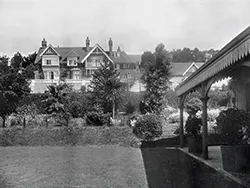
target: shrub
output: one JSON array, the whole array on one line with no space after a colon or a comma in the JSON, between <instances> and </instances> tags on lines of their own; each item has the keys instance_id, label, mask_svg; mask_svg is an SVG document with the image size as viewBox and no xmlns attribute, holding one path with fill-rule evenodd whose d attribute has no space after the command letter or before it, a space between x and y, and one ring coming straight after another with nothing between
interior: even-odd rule
<instances>
[{"instance_id":1,"label":"shrub","mask_svg":"<svg viewBox=\"0 0 250 188\"><path fill-rule=\"evenodd\" d=\"M244 144L249 143L250 131L250 114L246 111L234 108L230 108L228 109L220 112L219 116L216 119L218 127L217 126L218 130L227 141L228 144L233 145Z\"/></svg>"},{"instance_id":2,"label":"shrub","mask_svg":"<svg viewBox=\"0 0 250 188\"><path fill-rule=\"evenodd\" d=\"M87 125L99 126L106 125L110 125L110 117L111 117L109 113L107 113L105 114L100 106L96 105L92 108L92 110L88 112L87 111L86 120Z\"/></svg>"},{"instance_id":3,"label":"shrub","mask_svg":"<svg viewBox=\"0 0 250 188\"><path fill-rule=\"evenodd\" d=\"M212 122L216 120L216 117L218 117L220 112L220 109L211 109L207 111L207 120L210 122ZM202 118L202 111L198 111L197 113L197 117Z\"/></svg>"},{"instance_id":4,"label":"shrub","mask_svg":"<svg viewBox=\"0 0 250 188\"><path fill-rule=\"evenodd\" d=\"M137 120L133 129L133 132L138 138L146 140L150 140L161 136L162 134L162 125L160 119L157 115L153 114L146 114L142 116Z\"/></svg>"},{"instance_id":5,"label":"shrub","mask_svg":"<svg viewBox=\"0 0 250 188\"><path fill-rule=\"evenodd\" d=\"M125 106L125 110L126 114L133 114L135 112L136 108L136 107L130 100Z\"/></svg>"},{"instance_id":6,"label":"shrub","mask_svg":"<svg viewBox=\"0 0 250 188\"><path fill-rule=\"evenodd\" d=\"M191 99L187 102L186 107L188 113L196 114L200 109L201 111L202 104L201 100L197 98L193 98Z\"/></svg>"},{"instance_id":7,"label":"shrub","mask_svg":"<svg viewBox=\"0 0 250 188\"><path fill-rule=\"evenodd\" d=\"M180 113L178 110L177 112L170 114L168 118L168 122L171 123L179 123L180 121ZM185 122L187 120L188 116L187 112L184 111L183 114L183 121Z\"/></svg>"},{"instance_id":8,"label":"shrub","mask_svg":"<svg viewBox=\"0 0 250 188\"><path fill-rule=\"evenodd\" d=\"M200 131L202 123L202 119L197 117L198 116L192 115L190 115L187 120L185 124L185 129L186 133L195 137L199 135L200 133Z\"/></svg>"}]
</instances>

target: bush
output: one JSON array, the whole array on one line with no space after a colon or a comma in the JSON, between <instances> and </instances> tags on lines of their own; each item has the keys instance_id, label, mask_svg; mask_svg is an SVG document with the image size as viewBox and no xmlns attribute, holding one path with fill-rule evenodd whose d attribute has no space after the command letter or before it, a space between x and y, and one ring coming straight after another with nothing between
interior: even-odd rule
<instances>
[{"instance_id":1,"label":"bush","mask_svg":"<svg viewBox=\"0 0 250 188\"><path fill-rule=\"evenodd\" d=\"M125 110L126 114L133 114L135 112L136 108L136 107L130 100L125 106Z\"/></svg>"},{"instance_id":2,"label":"bush","mask_svg":"<svg viewBox=\"0 0 250 188\"><path fill-rule=\"evenodd\" d=\"M133 129L133 132L138 138L146 140L150 140L161 136L162 134L162 125L160 119L157 115L153 114L146 114L142 116L137 120Z\"/></svg>"},{"instance_id":3,"label":"bush","mask_svg":"<svg viewBox=\"0 0 250 188\"><path fill-rule=\"evenodd\" d=\"M250 134L250 114L244 110L242 110L234 108L230 108L228 109L220 112L219 116L216 119L218 127L217 127L220 134L221 132L222 136L226 138L228 144L233 145L244 144L249 143L250 139L249 140Z\"/></svg>"},{"instance_id":4,"label":"bush","mask_svg":"<svg viewBox=\"0 0 250 188\"><path fill-rule=\"evenodd\" d=\"M200 99L198 98L193 98L191 99L187 102L186 107L188 113L196 114L200 109L201 111L202 105L202 103Z\"/></svg>"},{"instance_id":5,"label":"bush","mask_svg":"<svg viewBox=\"0 0 250 188\"><path fill-rule=\"evenodd\" d=\"M216 119L219 115L220 111L220 109L211 109L207 111L207 120L210 122L216 121ZM202 118L202 111L198 111L197 116L200 118Z\"/></svg>"},{"instance_id":6,"label":"bush","mask_svg":"<svg viewBox=\"0 0 250 188\"><path fill-rule=\"evenodd\" d=\"M107 113L105 114L100 106L95 105L92 109L91 111L87 112L86 119L86 121L87 125L100 126L106 125L110 125L110 117L111 117L109 113Z\"/></svg>"},{"instance_id":7,"label":"bush","mask_svg":"<svg viewBox=\"0 0 250 188\"><path fill-rule=\"evenodd\" d=\"M179 123L180 121L180 113L178 110L177 112L170 114L168 120L169 123ZM184 111L183 114L183 121L185 122L187 120L188 116L187 112Z\"/></svg>"}]
</instances>

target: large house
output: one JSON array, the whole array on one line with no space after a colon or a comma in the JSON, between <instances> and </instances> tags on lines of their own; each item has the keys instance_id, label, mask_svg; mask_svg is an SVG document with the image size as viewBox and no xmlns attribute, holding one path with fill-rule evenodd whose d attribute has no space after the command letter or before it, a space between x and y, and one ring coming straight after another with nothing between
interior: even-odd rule
<instances>
[{"instance_id":1,"label":"large house","mask_svg":"<svg viewBox=\"0 0 250 188\"><path fill-rule=\"evenodd\" d=\"M41 66L42 71L35 71L35 79L31 83L31 90L35 93L40 92L44 92L47 88L48 85L54 84L58 84L61 77L64 77L66 83L72 84L74 89L79 89L83 86L87 87L90 83L92 73L98 69L104 62L113 63L115 67L120 73L121 81L128 82L137 78L139 74L138 66L140 62L140 55L130 55L120 49L120 46L115 52L113 49L113 42L110 37L108 44L108 50L104 50L99 44L93 45L95 46L90 46L90 40L87 36L85 47L54 47L51 45L47 45L47 41L43 39L36 58L35 63Z\"/></svg>"},{"instance_id":2,"label":"large house","mask_svg":"<svg viewBox=\"0 0 250 188\"><path fill-rule=\"evenodd\" d=\"M170 79L170 87L173 91L175 89L177 85L178 85L194 72L205 63L203 62L171 62L170 76L169 81ZM146 90L145 89L145 87L138 79L136 83L131 89L131 91L137 92Z\"/></svg>"},{"instance_id":3,"label":"large house","mask_svg":"<svg viewBox=\"0 0 250 188\"><path fill-rule=\"evenodd\" d=\"M171 73L170 79L171 83L171 88L173 89L183 81L200 67L205 63L203 62L172 62L171 65L170 73Z\"/></svg>"}]
</instances>

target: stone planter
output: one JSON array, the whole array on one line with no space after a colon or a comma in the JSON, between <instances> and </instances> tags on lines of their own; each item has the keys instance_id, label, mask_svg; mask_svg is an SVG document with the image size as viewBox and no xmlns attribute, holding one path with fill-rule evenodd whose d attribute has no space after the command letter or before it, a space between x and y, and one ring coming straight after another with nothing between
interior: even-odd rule
<instances>
[{"instance_id":1,"label":"stone planter","mask_svg":"<svg viewBox=\"0 0 250 188\"><path fill-rule=\"evenodd\" d=\"M195 136L190 135L187 137L188 145L188 152L193 153L202 153L202 140L201 136L193 137Z\"/></svg>"},{"instance_id":2,"label":"stone planter","mask_svg":"<svg viewBox=\"0 0 250 188\"><path fill-rule=\"evenodd\" d=\"M245 173L246 172L250 172L250 145L242 145L236 146L222 145L221 148L221 152L223 169L230 172L241 172Z\"/></svg>"}]
</instances>

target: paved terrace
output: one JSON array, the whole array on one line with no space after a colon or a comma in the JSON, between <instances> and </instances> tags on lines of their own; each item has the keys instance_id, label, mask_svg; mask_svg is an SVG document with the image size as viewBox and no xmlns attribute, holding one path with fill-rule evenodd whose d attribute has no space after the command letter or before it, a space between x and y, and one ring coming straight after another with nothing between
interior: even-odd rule
<instances>
[{"instance_id":1,"label":"paved terrace","mask_svg":"<svg viewBox=\"0 0 250 188\"><path fill-rule=\"evenodd\" d=\"M250 173L234 173L223 170L222 164L221 151L220 146L210 146L208 147L209 155L209 159L207 160L202 159L201 156L199 156L189 153L187 148L179 149L181 150L189 155L193 157L204 164L213 168L220 172L222 175L226 176L231 179L247 187L250 187Z\"/></svg>"}]
</instances>

